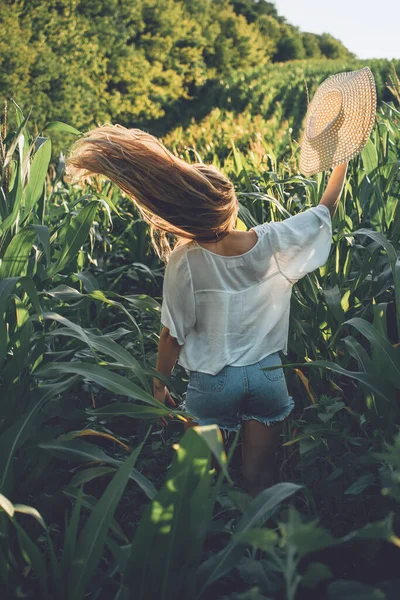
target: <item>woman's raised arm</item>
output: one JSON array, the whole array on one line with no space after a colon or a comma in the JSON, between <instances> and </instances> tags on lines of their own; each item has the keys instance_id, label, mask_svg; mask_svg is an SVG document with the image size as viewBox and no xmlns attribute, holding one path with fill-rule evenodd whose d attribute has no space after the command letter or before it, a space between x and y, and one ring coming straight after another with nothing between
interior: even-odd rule
<instances>
[{"instance_id":1,"label":"woman's raised arm","mask_svg":"<svg viewBox=\"0 0 400 600\"><path fill-rule=\"evenodd\" d=\"M348 162L337 166L333 169L320 203L328 207L332 218L334 216L344 185L348 166Z\"/></svg>"}]
</instances>

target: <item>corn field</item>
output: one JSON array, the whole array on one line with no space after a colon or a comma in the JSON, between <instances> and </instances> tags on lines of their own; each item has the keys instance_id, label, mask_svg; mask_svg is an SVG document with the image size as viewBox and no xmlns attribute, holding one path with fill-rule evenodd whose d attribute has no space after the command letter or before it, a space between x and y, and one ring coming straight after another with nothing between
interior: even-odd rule
<instances>
[{"instance_id":1,"label":"corn field","mask_svg":"<svg viewBox=\"0 0 400 600\"><path fill-rule=\"evenodd\" d=\"M280 455L280 482L252 499L235 484L235 462L241 439L233 439L227 456L217 426L184 429L185 413L178 407L188 382L185 371L177 364L167 385L178 404L177 409L166 408L151 396L160 327L161 294L164 266L152 251L147 227L127 198L107 180L82 188L65 184L63 156L52 162L52 135L77 136L80 132L63 122L51 122L34 135L34 126L15 101L7 105L18 125L8 132L6 111L3 116L1 138L0 259L0 588L3 598L179 600L218 598L241 600L397 599L400 583L395 566L400 558L400 437L398 433L400 386L400 108L399 81L393 76L391 102L379 102L374 131L361 154L351 161L342 199L333 223L333 243L327 264L298 283L293 292L288 355L284 364L290 392L296 403L293 418L284 423L284 442ZM240 204L239 217L247 228L269 220L276 221L318 204L329 176L325 172L309 179L298 174L298 146L282 147L282 155L259 136L259 153L245 152L232 141L226 155L204 148L207 155L234 181ZM166 431L157 424L159 416L174 415ZM175 151L188 156L176 137Z\"/></svg>"}]
</instances>

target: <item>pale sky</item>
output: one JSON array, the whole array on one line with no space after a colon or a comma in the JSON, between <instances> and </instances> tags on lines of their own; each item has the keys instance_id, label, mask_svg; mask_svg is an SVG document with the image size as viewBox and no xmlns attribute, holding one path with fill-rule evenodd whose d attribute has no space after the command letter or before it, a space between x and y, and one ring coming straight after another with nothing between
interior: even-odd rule
<instances>
[{"instance_id":1,"label":"pale sky","mask_svg":"<svg viewBox=\"0 0 400 600\"><path fill-rule=\"evenodd\" d=\"M383 58L391 59L393 58L400 59L400 0L274 0L278 13L286 19L288 23L299 27L302 32L309 32L319 34L326 32L338 39L352 52L360 59Z\"/></svg>"}]
</instances>

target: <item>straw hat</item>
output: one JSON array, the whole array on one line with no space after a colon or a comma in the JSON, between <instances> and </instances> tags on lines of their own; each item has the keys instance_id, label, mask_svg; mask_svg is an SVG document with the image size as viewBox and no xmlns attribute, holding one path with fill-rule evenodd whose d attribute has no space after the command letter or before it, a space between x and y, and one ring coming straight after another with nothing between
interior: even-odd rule
<instances>
[{"instance_id":1,"label":"straw hat","mask_svg":"<svg viewBox=\"0 0 400 600\"><path fill-rule=\"evenodd\" d=\"M346 162L361 152L368 140L375 120L376 108L376 89L373 75L370 68L366 67L356 71L339 73L327 78L317 89L308 107L300 153L300 171L308 176Z\"/></svg>"}]
</instances>

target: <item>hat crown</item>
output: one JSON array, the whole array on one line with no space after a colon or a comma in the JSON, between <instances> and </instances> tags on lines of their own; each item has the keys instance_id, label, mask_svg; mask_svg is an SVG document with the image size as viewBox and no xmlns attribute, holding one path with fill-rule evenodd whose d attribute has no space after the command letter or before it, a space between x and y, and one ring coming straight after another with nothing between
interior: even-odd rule
<instances>
[{"instance_id":1,"label":"hat crown","mask_svg":"<svg viewBox=\"0 0 400 600\"><path fill-rule=\"evenodd\" d=\"M327 92L315 102L310 107L310 111L306 129L307 136L311 141L328 130L335 122L338 118L342 109L343 99L342 93L340 89L334 89Z\"/></svg>"},{"instance_id":2,"label":"hat crown","mask_svg":"<svg viewBox=\"0 0 400 600\"><path fill-rule=\"evenodd\" d=\"M320 84L308 106L300 155L300 170L307 176L320 172L346 162L361 152L368 139L374 124L376 111L376 101L377 97L373 74L367 66L357 71L339 73L329 77Z\"/></svg>"}]
</instances>

